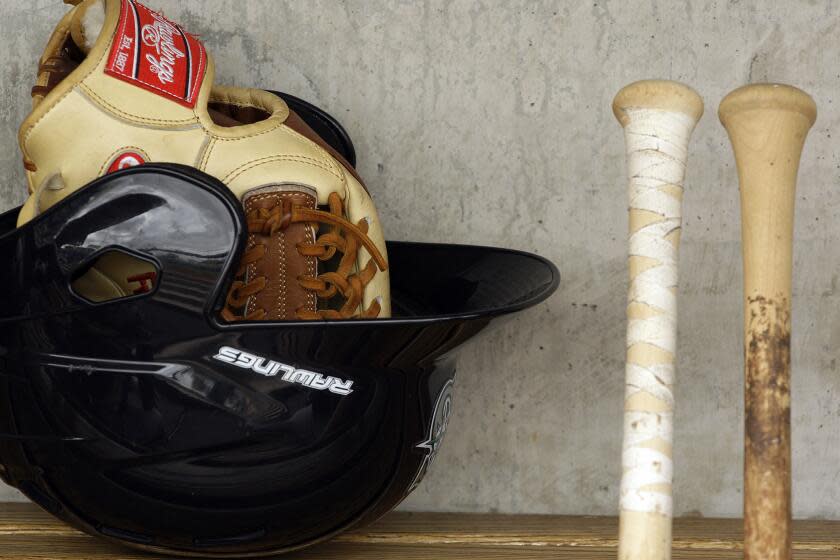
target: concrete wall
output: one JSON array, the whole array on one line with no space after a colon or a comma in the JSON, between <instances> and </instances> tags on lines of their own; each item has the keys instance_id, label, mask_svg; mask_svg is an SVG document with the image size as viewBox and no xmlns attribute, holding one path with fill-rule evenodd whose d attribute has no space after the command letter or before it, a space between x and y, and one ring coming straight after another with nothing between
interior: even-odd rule
<instances>
[{"instance_id":1,"label":"concrete wall","mask_svg":"<svg viewBox=\"0 0 840 560\"><path fill-rule=\"evenodd\" d=\"M798 516L840 518L840 373L837 368L840 336L840 198L838 157L840 109L840 5L826 1L471 1L405 1L148 0L201 35L217 58L221 81L280 88L326 106L343 120L358 144L361 172L367 177L391 238L498 245L534 251L554 259L564 275L560 294L472 346L463 357L448 441L424 484L403 507L438 510L614 514L617 507L623 378L627 219L622 133L609 108L613 95L627 82L648 77L679 79L691 84L707 99L707 113L695 135L688 171L683 238L676 448L676 511L681 514L738 516L741 509L741 445L742 403L739 214L733 157L715 110L724 93L746 82L773 80L796 84L814 95L821 113L806 145L797 200L793 384L795 512ZM3 3L0 12L0 158L2 206L10 207L23 201L24 185L14 133L25 112L37 53L63 9L59 0Z\"/></svg>"}]
</instances>

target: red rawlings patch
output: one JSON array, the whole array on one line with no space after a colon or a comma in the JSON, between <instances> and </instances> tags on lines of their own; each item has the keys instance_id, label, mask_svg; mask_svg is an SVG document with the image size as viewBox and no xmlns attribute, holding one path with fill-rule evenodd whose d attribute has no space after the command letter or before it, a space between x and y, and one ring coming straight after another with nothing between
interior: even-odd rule
<instances>
[{"instance_id":1,"label":"red rawlings patch","mask_svg":"<svg viewBox=\"0 0 840 560\"><path fill-rule=\"evenodd\" d=\"M107 74L177 102L193 109L204 78L207 61L207 54L201 42L162 15L133 0L122 0L121 14L106 71Z\"/></svg>"}]
</instances>

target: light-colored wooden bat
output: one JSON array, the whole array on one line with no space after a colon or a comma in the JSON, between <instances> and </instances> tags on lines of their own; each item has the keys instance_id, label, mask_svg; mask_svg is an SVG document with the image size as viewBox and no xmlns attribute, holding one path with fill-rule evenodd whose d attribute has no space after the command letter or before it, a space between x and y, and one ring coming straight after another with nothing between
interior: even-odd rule
<instances>
[{"instance_id":1,"label":"light-colored wooden bat","mask_svg":"<svg viewBox=\"0 0 840 560\"><path fill-rule=\"evenodd\" d=\"M791 556L791 471L790 380L791 300L793 227L796 181L802 149L807 135L816 118L816 105L810 96L795 87L773 84L758 84L739 88L725 97L719 108L719 116L729 135L734 151L740 184L744 278L745 372L745 455L744 478L745 558L749 560L789 560Z\"/></svg>"},{"instance_id":2,"label":"light-colored wooden bat","mask_svg":"<svg viewBox=\"0 0 840 560\"><path fill-rule=\"evenodd\" d=\"M614 113L624 128L627 154L629 206L629 262L630 282L627 311L627 348L620 515L619 560L666 560L671 558L673 395L677 317L677 266L680 235L683 186L690 135L703 113L703 99L689 87L673 81L647 80L628 85L617 94L613 104Z\"/></svg>"}]
</instances>

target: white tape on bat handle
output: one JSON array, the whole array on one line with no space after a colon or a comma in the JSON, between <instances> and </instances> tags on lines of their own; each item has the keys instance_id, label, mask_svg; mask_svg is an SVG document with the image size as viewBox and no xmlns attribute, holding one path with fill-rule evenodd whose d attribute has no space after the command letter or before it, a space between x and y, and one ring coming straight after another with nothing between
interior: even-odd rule
<instances>
[{"instance_id":1,"label":"white tape on bat handle","mask_svg":"<svg viewBox=\"0 0 840 560\"><path fill-rule=\"evenodd\" d=\"M677 283L677 265L678 249L674 236L681 228L681 198L689 139L696 122L694 116L675 111L646 108L626 108L625 136L629 179L628 190L631 212L643 212L649 223L632 232L629 239L630 256L644 259L645 267L631 279L628 300L630 306L644 306L645 314L628 318L627 341L628 350L639 343L659 349L672 358L662 363L642 364L628 360L626 370L626 397L621 510L660 514L670 517L673 513L671 490L673 471L671 452L672 439L674 356L676 349ZM652 410L635 410L630 401L650 402L652 398L658 405ZM639 401L640 393L650 398Z\"/></svg>"}]
</instances>

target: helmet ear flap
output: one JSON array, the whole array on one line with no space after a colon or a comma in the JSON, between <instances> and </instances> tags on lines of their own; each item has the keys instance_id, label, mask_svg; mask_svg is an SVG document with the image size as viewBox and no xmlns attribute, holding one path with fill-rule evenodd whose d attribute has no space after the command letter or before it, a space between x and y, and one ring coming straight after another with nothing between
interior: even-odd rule
<instances>
[{"instance_id":1,"label":"helmet ear flap","mask_svg":"<svg viewBox=\"0 0 840 560\"><path fill-rule=\"evenodd\" d=\"M246 234L245 220L238 202L219 181L193 168L164 164L148 164L110 174L87 185L29 222L0 236L0 257L20 264L15 274L0 278L0 301L7 316L58 312L77 308L81 304L100 304L140 296L154 299L170 285L171 290L189 293L190 309L205 318L205 313L215 307L225 289L230 269L242 250ZM180 269L180 275L166 272Z\"/></svg>"}]
</instances>

